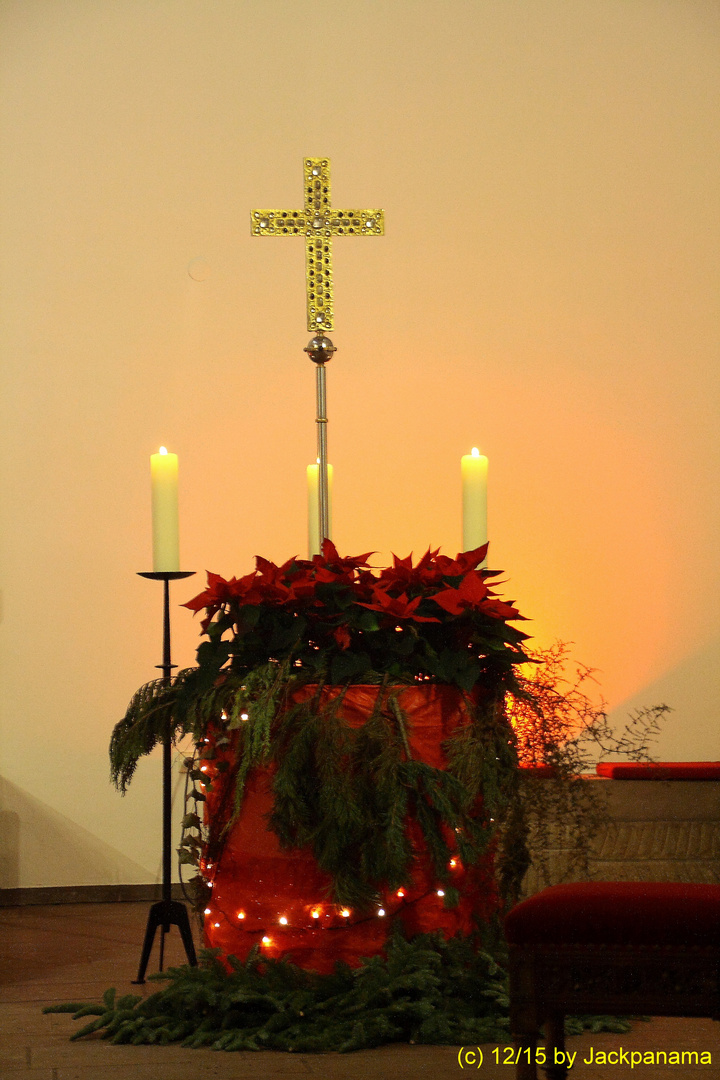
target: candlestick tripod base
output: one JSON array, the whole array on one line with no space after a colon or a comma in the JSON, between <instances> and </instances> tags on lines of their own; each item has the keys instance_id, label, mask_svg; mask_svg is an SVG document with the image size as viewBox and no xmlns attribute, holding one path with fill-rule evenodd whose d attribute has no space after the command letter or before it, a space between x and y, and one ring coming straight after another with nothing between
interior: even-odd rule
<instances>
[{"instance_id":1,"label":"candlestick tripod base","mask_svg":"<svg viewBox=\"0 0 720 1080\"><path fill-rule=\"evenodd\" d=\"M133 985L144 984L146 972L154 941L156 931L160 927L159 971L163 971L165 935L169 932L171 925L178 926L188 962L192 966L197 966L197 959L187 910L183 902L164 899L152 905L149 911L148 919L137 979L133 980Z\"/></svg>"},{"instance_id":2,"label":"candlestick tripod base","mask_svg":"<svg viewBox=\"0 0 720 1080\"><path fill-rule=\"evenodd\" d=\"M162 900L154 904L150 908L137 979L133 980L134 984L143 984L156 932L160 927L159 970L163 971L165 936L169 931L171 925L177 926L180 932L188 963L192 966L197 966L197 959L187 910L183 902L171 899L171 753L172 741L169 729L163 736L163 767L162 818L163 833L162 860L163 873ZM140 572L139 576L163 581L163 663L157 666L162 669L164 681L170 682L173 665L171 661L169 604L169 582L192 576L195 572L169 571Z\"/></svg>"}]
</instances>

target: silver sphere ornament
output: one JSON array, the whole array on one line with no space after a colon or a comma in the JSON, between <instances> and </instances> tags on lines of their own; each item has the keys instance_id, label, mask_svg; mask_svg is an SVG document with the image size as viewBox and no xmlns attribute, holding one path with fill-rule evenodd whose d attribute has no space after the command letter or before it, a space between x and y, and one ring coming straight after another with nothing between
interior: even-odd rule
<instances>
[{"instance_id":1,"label":"silver sphere ornament","mask_svg":"<svg viewBox=\"0 0 720 1080\"><path fill-rule=\"evenodd\" d=\"M304 350L315 364L323 364L331 360L336 348L330 339L323 335L315 335L310 341Z\"/></svg>"}]
</instances>

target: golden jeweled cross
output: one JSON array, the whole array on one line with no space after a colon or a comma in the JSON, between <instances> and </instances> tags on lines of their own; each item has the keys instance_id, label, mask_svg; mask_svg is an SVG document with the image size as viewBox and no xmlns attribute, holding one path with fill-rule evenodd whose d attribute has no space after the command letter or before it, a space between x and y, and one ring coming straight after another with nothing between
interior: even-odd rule
<instances>
[{"instance_id":1,"label":"golden jeweled cross","mask_svg":"<svg viewBox=\"0 0 720 1080\"><path fill-rule=\"evenodd\" d=\"M322 333L333 329L332 237L340 235L380 235L384 233L384 211L380 209L364 210L340 210L330 207L330 161L326 158L305 158L304 163L304 182L305 204L303 210L251 210L251 227L253 236L305 235L306 241L307 328L312 332Z\"/></svg>"}]
</instances>

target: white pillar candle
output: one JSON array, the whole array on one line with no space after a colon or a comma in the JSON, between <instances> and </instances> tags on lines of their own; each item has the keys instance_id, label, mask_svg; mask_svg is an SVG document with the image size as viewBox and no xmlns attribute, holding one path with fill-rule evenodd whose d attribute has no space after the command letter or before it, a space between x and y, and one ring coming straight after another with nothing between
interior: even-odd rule
<instances>
[{"instance_id":1,"label":"white pillar candle","mask_svg":"<svg viewBox=\"0 0 720 1080\"><path fill-rule=\"evenodd\" d=\"M170 572L179 570L178 486L178 458L176 454L169 453L165 447L161 447L159 453L151 455L152 515L153 557L153 568L155 572Z\"/></svg>"},{"instance_id":2,"label":"white pillar candle","mask_svg":"<svg viewBox=\"0 0 720 1080\"><path fill-rule=\"evenodd\" d=\"M314 554L320 554L319 499L319 461L307 466L308 512L308 555L311 560ZM328 522L330 534L332 532L332 499L333 477L333 465L327 464L328 482Z\"/></svg>"},{"instance_id":3,"label":"white pillar candle","mask_svg":"<svg viewBox=\"0 0 720 1080\"><path fill-rule=\"evenodd\" d=\"M477 549L488 541L487 526L487 484L488 458L480 454L478 448L473 448L470 455L464 455L461 460L462 494L462 516L463 550L467 551Z\"/></svg>"}]
</instances>

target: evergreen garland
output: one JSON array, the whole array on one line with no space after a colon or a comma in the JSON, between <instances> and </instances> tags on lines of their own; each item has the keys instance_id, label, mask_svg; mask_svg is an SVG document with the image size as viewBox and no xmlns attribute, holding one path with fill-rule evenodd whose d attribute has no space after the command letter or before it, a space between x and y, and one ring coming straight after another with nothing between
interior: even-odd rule
<instances>
[{"instance_id":1,"label":"evergreen garland","mask_svg":"<svg viewBox=\"0 0 720 1080\"><path fill-rule=\"evenodd\" d=\"M440 934L417 935L410 943L395 932L388 943L387 956L366 959L357 970L338 963L332 975L316 975L284 961L260 959L256 949L243 964L229 956L229 970L218 958L218 950L202 950L198 967L182 966L149 977L169 985L145 999L137 995L116 996L115 989L108 990L99 1004L71 1003L44 1008L44 1013L73 1013L73 1019L96 1018L71 1036L74 1041L97 1032L113 1043L166 1045L179 1042L185 1047L233 1051L262 1049L293 1052L353 1051L395 1042L448 1045L506 1044L510 1041L506 971L488 952L478 948L477 941L459 936L446 941ZM571 1035L584 1030L626 1032L631 1028L627 1019L616 1017L569 1017L566 1026Z\"/></svg>"},{"instance_id":2,"label":"evergreen garland","mask_svg":"<svg viewBox=\"0 0 720 1080\"><path fill-rule=\"evenodd\" d=\"M349 728L340 713L343 694L323 704L320 688L312 700L287 708L272 734L268 758L275 766L273 785L274 806L268 824L286 848L310 848L319 866L333 878L333 902L365 909L380 899L380 889L408 885L414 853L407 831L408 816L418 823L438 880L447 881L450 851L446 837L448 829L456 834L458 852L465 866L473 866L488 851L495 828L491 821L506 794L497 783L489 786L490 795L478 814L480 784L467 782L467 773L494 773L494 768L484 766L487 748L480 736L468 737L467 729L486 729L485 710L467 702L473 721L445 742L450 764L444 770L410 757L407 715L397 702L401 687L381 688L369 717L360 729ZM504 737L496 740L508 754L508 726L500 724Z\"/></svg>"}]
</instances>

